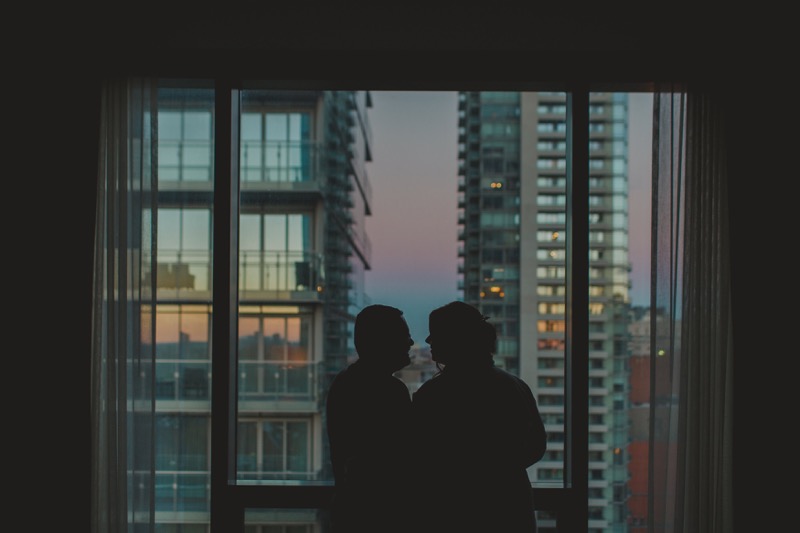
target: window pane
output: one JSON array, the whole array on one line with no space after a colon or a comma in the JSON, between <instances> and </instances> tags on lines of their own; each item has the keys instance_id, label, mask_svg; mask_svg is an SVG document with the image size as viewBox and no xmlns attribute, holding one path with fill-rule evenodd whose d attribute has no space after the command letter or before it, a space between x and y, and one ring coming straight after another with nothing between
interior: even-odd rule
<instances>
[{"instance_id":1,"label":"window pane","mask_svg":"<svg viewBox=\"0 0 800 533\"><path fill-rule=\"evenodd\" d=\"M237 444L238 442L237 465L238 471L246 475L247 473L254 472L258 470L257 428L256 422L240 422L238 425Z\"/></svg>"},{"instance_id":2,"label":"window pane","mask_svg":"<svg viewBox=\"0 0 800 533\"><path fill-rule=\"evenodd\" d=\"M308 466L308 461L310 449L310 445L308 427L308 423L304 422L288 422L287 427L288 435L287 440L288 470L293 472L306 473Z\"/></svg>"},{"instance_id":3,"label":"window pane","mask_svg":"<svg viewBox=\"0 0 800 533\"><path fill-rule=\"evenodd\" d=\"M164 80L158 94L158 180L156 230L157 262L155 277L157 303L155 321L156 355L156 516L157 528L167 530L169 524L177 524L189 531L193 526L181 523L189 512L196 520L208 521L210 490L211 330L211 267L212 251L211 226L213 203L213 125L214 93L213 89L186 87Z\"/></svg>"},{"instance_id":4,"label":"window pane","mask_svg":"<svg viewBox=\"0 0 800 533\"><path fill-rule=\"evenodd\" d=\"M263 451L263 472L272 474L284 472L285 458L285 424L281 422L262 421L262 425Z\"/></svg>"}]
</instances>

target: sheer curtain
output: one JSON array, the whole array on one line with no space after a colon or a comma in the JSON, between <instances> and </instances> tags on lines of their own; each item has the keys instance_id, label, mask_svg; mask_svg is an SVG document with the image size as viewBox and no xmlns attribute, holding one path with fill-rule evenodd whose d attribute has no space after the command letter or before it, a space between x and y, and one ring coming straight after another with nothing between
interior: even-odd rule
<instances>
[{"instance_id":1,"label":"sheer curtain","mask_svg":"<svg viewBox=\"0 0 800 533\"><path fill-rule=\"evenodd\" d=\"M92 478L91 519L93 533L129 531L139 524L145 524L144 530L152 530L153 518L153 475L154 397L153 393L154 295L151 276L155 235L154 204L155 181L154 163L155 93L150 83L142 80L110 80L105 82L102 90L95 235L94 290L91 367Z\"/></svg>"},{"instance_id":2,"label":"sheer curtain","mask_svg":"<svg viewBox=\"0 0 800 533\"><path fill-rule=\"evenodd\" d=\"M650 530L661 532L731 532L733 527L732 490L733 353L731 315L730 258L727 189L726 149L723 111L711 94L692 90L685 92L665 92L654 95L653 227L651 307L651 369Z\"/></svg>"}]
</instances>

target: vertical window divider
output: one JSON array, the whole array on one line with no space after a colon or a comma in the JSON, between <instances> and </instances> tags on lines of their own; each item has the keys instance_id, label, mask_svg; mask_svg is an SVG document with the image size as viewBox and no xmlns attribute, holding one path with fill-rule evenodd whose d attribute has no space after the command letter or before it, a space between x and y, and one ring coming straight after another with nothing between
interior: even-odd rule
<instances>
[{"instance_id":1,"label":"vertical window divider","mask_svg":"<svg viewBox=\"0 0 800 533\"><path fill-rule=\"evenodd\" d=\"M566 285L567 289L565 366L566 370L565 393L567 401L565 411L566 426L564 468L568 497L567 512L559 513L558 520L559 530L579 532L588 530L588 309L589 249L588 245L589 215L589 92L587 84L581 83L573 86L567 94L567 191L566 218L567 238Z\"/></svg>"},{"instance_id":2,"label":"vertical window divider","mask_svg":"<svg viewBox=\"0 0 800 533\"><path fill-rule=\"evenodd\" d=\"M226 533L244 530L244 508L233 496L236 482L237 370L238 261L239 173L239 138L240 92L237 84L228 79L218 79L215 84L213 243L212 367L211 425L211 473L210 528L212 533Z\"/></svg>"}]
</instances>

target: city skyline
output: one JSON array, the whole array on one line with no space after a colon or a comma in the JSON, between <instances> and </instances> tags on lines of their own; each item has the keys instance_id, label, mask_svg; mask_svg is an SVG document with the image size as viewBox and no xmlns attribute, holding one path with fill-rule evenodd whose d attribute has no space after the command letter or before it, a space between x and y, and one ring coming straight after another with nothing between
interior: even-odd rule
<instances>
[{"instance_id":1,"label":"city skyline","mask_svg":"<svg viewBox=\"0 0 800 533\"><path fill-rule=\"evenodd\" d=\"M427 315L434 308L461 297L457 288L457 150L458 92L436 91L378 91L372 93L374 106L370 111L370 122L374 139L373 160L366 165L373 191L372 215L366 219L366 230L372 242L372 269L366 273L366 292L372 302L396 306L404 311L415 342L424 346L427 333ZM629 228L632 289L631 300L634 305L647 305L649 294L650 131L652 95L642 93L629 96Z\"/></svg>"}]
</instances>

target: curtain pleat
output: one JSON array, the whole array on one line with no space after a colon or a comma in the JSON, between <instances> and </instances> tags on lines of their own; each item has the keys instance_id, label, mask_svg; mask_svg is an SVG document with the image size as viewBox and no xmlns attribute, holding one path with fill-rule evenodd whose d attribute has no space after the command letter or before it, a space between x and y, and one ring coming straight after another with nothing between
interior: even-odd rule
<instances>
[{"instance_id":1,"label":"curtain pleat","mask_svg":"<svg viewBox=\"0 0 800 533\"><path fill-rule=\"evenodd\" d=\"M685 108L685 94L679 93L659 93L654 95L654 110L652 212L651 304L651 390L649 495L649 530L654 531L672 531L676 504L676 480L678 413L678 392L676 388L681 367L679 314L682 294L676 289L682 278L682 215L683 211L684 143L683 119Z\"/></svg>"},{"instance_id":2,"label":"curtain pleat","mask_svg":"<svg viewBox=\"0 0 800 533\"><path fill-rule=\"evenodd\" d=\"M714 532L730 532L732 527L732 456L732 370L733 359L731 321L730 274L725 143L722 112L710 95L690 93L687 110L686 236L684 246L685 267L684 284L684 317L682 346L685 354L685 365L681 386L681 431L685 444L681 458L679 483L685 487L683 498L683 531Z\"/></svg>"},{"instance_id":3,"label":"curtain pleat","mask_svg":"<svg viewBox=\"0 0 800 533\"><path fill-rule=\"evenodd\" d=\"M733 352L731 322L730 259L724 114L711 95L691 91L656 94L654 112L653 234L651 293L651 358L650 530L656 532L729 532L733 530L732 487Z\"/></svg>"},{"instance_id":4,"label":"curtain pleat","mask_svg":"<svg viewBox=\"0 0 800 533\"><path fill-rule=\"evenodd\" d=\"M91 369L92 441L92 531L97 533L151 530L154 523L153 504L154 441L153 302L152 272L154 232L153 211L154 177L154 94L150 83L136 80L107 80L102 89L95 234L94 290ZM140 524L150 525L144 529L134 526Z\"/></svg>"}]
</instances>

